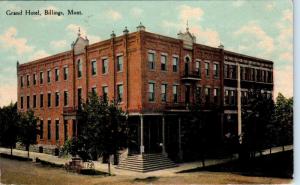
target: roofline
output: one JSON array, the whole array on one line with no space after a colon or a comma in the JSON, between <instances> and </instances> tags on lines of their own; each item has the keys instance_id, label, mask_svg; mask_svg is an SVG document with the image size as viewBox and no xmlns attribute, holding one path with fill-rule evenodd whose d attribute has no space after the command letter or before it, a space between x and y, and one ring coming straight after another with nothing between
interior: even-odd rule
<instances>
[{"instance_id":1,"label":"roofline","mask_svg":"<svg viewBox=\"0 0 300 185\"><path fill-rule=\"evenodd\" d=\"M263 58L259 58L243 54L230 51L226 50L224 50L224 54L231 54L236 55L247 58L253 59L261 62L268 63L273 65L274 63L273 61L264 59Z\"/></svg>"}]
</instances>

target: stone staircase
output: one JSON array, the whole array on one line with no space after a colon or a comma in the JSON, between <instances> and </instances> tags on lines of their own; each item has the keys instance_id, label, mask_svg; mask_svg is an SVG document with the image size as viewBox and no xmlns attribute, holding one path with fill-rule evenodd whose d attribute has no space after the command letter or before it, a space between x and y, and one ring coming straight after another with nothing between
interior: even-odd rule
<instances>
[{"instance_id":1,"label":"stone staircase","mask_svg":"<svg viewBox=\"0 0 300 185\"><path fill-rule=\"evenodd\" d=\"M160 153L157 153L153 154L143 154L133 155L129 155L121 159L120 158L120 162L118 166L116 166L117 169L121 169L139 172L147 172L159 170L163 169L176 167L177 165L173 162L166 156Z\"/></svg>"}]
</instances>

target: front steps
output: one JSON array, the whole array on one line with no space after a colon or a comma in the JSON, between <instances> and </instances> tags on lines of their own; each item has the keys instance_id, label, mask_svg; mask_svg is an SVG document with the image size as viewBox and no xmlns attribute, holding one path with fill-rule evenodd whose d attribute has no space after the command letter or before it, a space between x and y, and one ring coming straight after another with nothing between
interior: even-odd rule
<instances>
[{"instance_id":1,"label":"front steps","mask_svg":"<svg viewBox=\"0 0 300 185\"><path fill-rule=\"evenodd\" d=\"M160 153L155 153L157 154L145 154L133 155L129 155L121 159L119 165L115 168L120 169L121 169L139 172L147 172L159 170L163 169L176 167L177 165L173 162L166 156Z\"/></svg>"}]
</instances>

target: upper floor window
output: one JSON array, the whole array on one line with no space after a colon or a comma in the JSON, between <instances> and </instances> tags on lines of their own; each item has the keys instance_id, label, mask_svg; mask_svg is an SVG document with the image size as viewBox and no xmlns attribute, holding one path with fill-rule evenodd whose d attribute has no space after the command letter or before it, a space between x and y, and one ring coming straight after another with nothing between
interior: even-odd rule
<instances>
[{"instance_id":1,"label":"upper floor window","mask_svg":"<svg viewBox=\"0 0 300 185\"><path fill-rule=\"evenodd\" d=\"M55 120L55 128L56 140L59 140L59 120Z\"/></svg>"},{"instance_id":2,"label":"upper floor window","mask_svg":"<svg viewBox=\"0 0 300 185\"><path fill-rule=\"evenodd\" d=\"M149 69L154 70L155 68L155 56L154 58L155 54L153 53L148 53L148 57Z\"/></svg>"},{"instance_id":3,"label":"upper floor window","mask_svg":"<svg viewBox=\"0 0 300 185\"><path fill-rule=\"evenodd\" d=\"M77 70L78 76L79 79L82 75L82 64L81 60L78 60Z\"/></svg>"},{"instance_id":4,"label":"upper floor window","mask_svg":"<svg viewBox=\"0 0 300 185\"><path fill-rule=\"evenodd\" d=\"M121 55L119 56L117 56L117 71L119 72L123 70L123 56Z\"/></svg>"},{"instance_id":5,"label":"upper floor window","mask_svg":"<svg viewBox=\"0 0 300 185\"><path fill-rule=\"evenodd\" d=\"M50 83L51 81L51 71L49 69L47 72L47 82Z\"/></svg>"},{"instance_id":6,"label":"upper floor window","mask_svg":"<svg viewBox=\"0 0 300 185\"><path fill-rule=\"evenodd\" d=\"M69 102L68 98L69 100L68 95L68 91L64 91L64 106L67 106L68 104L68 100Z\"/></svg>"},{"instance_id":7,"label":"upper floor window","mask_svg":"<svg viewBox=\"0 0 300 185\"><path fill-rule=\"evenodd\" d=\"M78 107L80 107L82 103L82 90L83 89L79 88L77 90L77 97Z\"/></svg>"},{"instance_id":8,"label":"upper floor window","mask_svg":"<svg viewBox=\"0 0 300 185\"><path fill-rule=\"evenodd\" d=\"M196 61L195 66L195 70L198 76L201 76L201 68L200 61Z\"/></svg>"},{"instance_id":9,"label":"upper floor window","mask_svg":"<svg viewBox=\"0 0 300 185\"><path fill-rule=\"evenodd\" d=\"M166 102L167 100L167 84L162 84L161 87L161 100L162 102Z\"/></svg>"},{"instance_id":10,"label":"upper floor window","mask_svg":"<svg viewBox=\"0 0 300 185\"><path fill-rule=\"evenodd\" d=\"M214 63L213 67L214 73L214 78L219 78L219 64L215 63Z\"/></svg>"},{"instance_id":11,"label":"upper floor window","mask_svg":"<svg viewBox=\"0 0 300 185\"><path fill-rule=\"evenodd\" d=\"M51 120L48 120L47 132L48 134L47 133L48 137L48 140L51 140Z\"/></svg>"},{"instance_id":12,"label":"upper floor window","mask_svg":"<svg viewBox=\"0 0 300 185\"><path fill-rule=\"evenodd\" d=\"M48 93L47 96L48 107L51 107L51 93Z\"/></svg>"},{"instance_id":13,"label":"upper floor window","mask_svg":"<svg viewBox=\"0 0 300 185\"><path fill-rule=\"evenodd\" d=\"M36 101L37 103L36 99L36 95L33 95L33 108L36 108Z\"/></svg>"},{"instance_id":14,"label":"upper floor window","mask_svg":"<svg viewBox=\"0 0 300 185\"><path fill-rule=\"evenodd\" d=\"M28 75L26 76L27 86L31 85L30 84L30 76Z\"/></svg>"},{"instance_id":15,"label":"upper floor window","mask_svg":"<svg viewBox=\"0 0 300 185\"><path fill-rule=\"evenodd\" d=\"M102 93L104 101L105 100L107 100L108 96L108 87L107 86L103 86L102 89Z\"/></svg>"},{"instance_id":16,"label":"upper floor window","mask_svg":"<svg viewBox=\"0 0 300 185\"><path fill-rule=\"evenodd\" d=\"M207 62L205 62L205 73L206 77L209 77L209 63Z\"/></svg>"},{"instance_id":17,"label":"upper floor window","mask_svg":"<svg viewBox=\"0 0 300 185\"><path fill-rule=\"evenodd\" d=\"M267 81L268 83L272 83L273 82L272 79L272 72L271 71L267 71Z\"/></svg>"},{"instance_id":18,"label":"upper floor window","mask_svg":"<svg viewBox=\"0 0 300 185\"><path fill-rule=\"evenodd\" d=\"M246 80L246 68L244 67L240 67L240 76L241 80Z\"/></svg>"},{"instance_id":19,"label":"upper floor window","mask_svg":"<svg viewBox=\"0 0 300 185\"><path fill-rule=\"evenodd\" d=\"M229 90L225 90L225 96L224 94L225 98L225 103L224 101L225 105L229 105Z\"/></svg>"},{"instance_id":20,"label":"upper floor window","mask_svg":"<svg viewBox=\"0 0 300 185\"><path fill-rule=\"evenodd\" d=\"M198 86L196 87L196 91L195 96L197 97L195 97L197 102L200 103L201 103L202 99L202 95L201 92L202 90L200 86Z\"/></svg>"},{"instance_id":21,"label":"upper floor window","mask_svg":"<svg viewBox=\"0 0 300 185\"><path fill-rule=\"evenodd\" d=\"M27 96L27 103L26 101L27 105L27 109L31 108L30 107L30 96Z\"/></svg>"},{"instance_id":22,"label":"upper floor window","mask_svg":"<svg viewBox=\"0 0 300 185\"><path fill-rule=\"evenodd\" d=\"M106 58L107 59L103 59L102 62L102 74L106 74L108 71L108 59Z\"/></svg>"},{"instance_id":23,"label":"upper floor window","mask_svg":"<svg viewBox=\"0 0 300 185\"><path fill-rule=\"evenodd\" d=\"M229 104L231 105L235 105L236 103L236 92L237 91L233 90L228 91L230 92Z\"/></svg>"},{"instance_id":24,"label":"upper floor window","mask_svg":"<svg viewBox=\"0 0 300 185\"><path fill-rule=\"evenodd\" d=\"M205 103L210 103L210 88L206 87L205 90Z\"/></svg>"},{"instance_id":25,"label":"upper floor window","mask_svg":"<svg viewBox=\"0 0 300 185\"><path fill-rule=\"evenodd\" d=\"M64 67L63 69L64 73L64 80L67 80L68 78L68 67Z\"/></svg>"},{"instance_id":26,"label":"upper floor window","mask_svg":"<svg viewBox=\"0 0 300 185\"><path fill-rule=\"evenodd\" d=\"M44 137L44 124L43 120L40 120L40 126L39 124L40 128L40 139L43 139Z\"/></svg>"},{"instance_id":27,"label":"upper floor window","mask_svg":"<svg viewBox=\"0 0 300 185\"><path fill-rule=\"evenodd\" d=\"M42 72L40 72L40 84L43 84L44 80L44 73Z\"/></svg>"},{"instance_id":28,"label":"upper floor window","mask_svg":"<svg viewBox=\"0 0 300 185\"><path fill-rule=\"evenodd\" d=\"M20 106L22 110L24 106L24 100L22 95L20 98Z\"/></svg>"},{"instance_id":29,"label":"upper floor window","mask_svg":"<svg viewBox=\"0 0 300 185\"><path fill-rule=\"evenodd\" d=\"M33 83L35 86L37 81L36 74L33 74Z\"/></svg>"},{"instance_id":30,"label":"upper floor window","mask_svg":"<svg viewBox=\"0 0 300 185\"><path fill-rule=\"evenodd\" d=\"M173 57L173 72L178 72L178 68L179 58L177 57Z\"/></svg>"},{"instance_id":31,"label":"upper floor window","mask_svg":"<svg viewBox=\"0 0 300 185\"><path fill-rule=\"evenodd\" d=\"M229 65L229 78L232 79L236 79L236 66L234 65Z\"/></svg>"},{"instance_id":32,"label":"upper floor window","mask_svg":"<svg viewBox=\"0 0 300 185\"><path fill-rule=\"evenodd\" d=\"M44 98L43 94L40 94L40 106L42 109L44 102Z\"/></svg>"},{"instance_id":33,"label":"upper floor window","mask_svg":"<svg viewBox=\"0 0 300 185\"><path fill-rule=\"evenodd\" d=\"M155 99L155 84L154 83L150 83L148 84L148 88L149 98L148 96L149 101L154 101Z\"/></svg>"},{"instance_id":34,"label":"upper floor window","mask_svg":"<svg viewBox=\"0 0 300 185\"><path fill-rule=\"evenodd\" d=\"M241 104L245 105L246 103L247 105L248 99L248 95L247 91L241 91Z\"/></svg>"},{"instance_id":35,"label":"upper floor window","mask_svg":"<svg viewBox=\"0 0 300 185\"><path fill-rule=\"evenodd\" d=\"M178 103L178 85L173 85L173 101L174 103Z\"/></svg>"},{"instance_id":36,"label":"upper floor window","mask_svg":"<svg viewBox=\"0 0 300 185\"><path fill-rule=\"evenodd\" d=\"M167 69L167 56L165 55L161 55L161 69L162 71L166 71Z\"/></svg>"},{"instance_id":37,"label":"upper floor window","mask_svg":"<svg viewBox=\"0 0 300 185\"><path fill-rule=\"evenodd\" d=\"M22 76L21 75L20 80L21 87L24 87L24 77Z\"/></svg>"},{"instance_id":38,"label":"upper floor window","mask_svg":"<svg viewBox=\"0 0 300 185\"><path fill-rule=\"evenodd\" d=\"M92 69L91 67L92 72L91 70L92 75L96 75L97 71L97 64L95 60L91 62Z\"/></svg>"},{"instance_id":39,"label":"upper floor window","mask_svg":"<svg viewBox=\"0 0 300 185\"><path fill-rule=\"evenodd\" d=\"M117 85L117 98L118 100L116 101L121 102L123 101L123 85L121 84L122 85Z\"/></svg>"},{"instance_id":40,"label":"upper floor window","mask_svg":"<svg viewBox=\"0 0 300 185\"><path fill-rule=\"evenodd\" d=\"M59 105L59 92L56 92L55 95L55 106L58 107Z\"/></svg>"},{"instance_id":41,"label":"upper floor window","mask_svg":"<svg viewBox=\"0 0 300 185\"><path fill-rule=\"evenodd\" d=\"M219 88L214 88L213 94L214 96L214 102L215 104L219 104L219 97L220 95Z\"/></svg>"},{"instance_id":42,"label":"upper floor window","mask_svg":"<svg viewBox=\"0 0 300 185\"><path fill-rule=\"evenodd\" d=\"M55 69L55 81L58 81L59 79L59 69Z\"/></svg>"}]
</instances>

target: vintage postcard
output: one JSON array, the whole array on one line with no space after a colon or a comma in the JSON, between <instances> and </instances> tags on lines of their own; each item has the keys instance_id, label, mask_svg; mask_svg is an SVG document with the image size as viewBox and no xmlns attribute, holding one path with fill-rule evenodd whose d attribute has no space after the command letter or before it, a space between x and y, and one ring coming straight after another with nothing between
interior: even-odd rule
<instances>
[{"instance_id":1,"label":"vintage postcard","mask_svg":"<svg viewBox=\"0 0 300 185\"><path fill-rule=\"evenodd\" d=\"M5 1L0 1L0 184L41 184L48 185L130 184L293 184L294 173L293 138L293 0L269 0L251 1L244 0L210 1L193 1Z\"/></svg>"}]
</instances>

